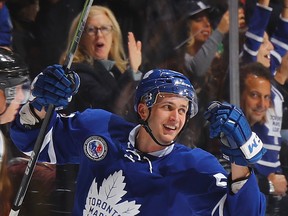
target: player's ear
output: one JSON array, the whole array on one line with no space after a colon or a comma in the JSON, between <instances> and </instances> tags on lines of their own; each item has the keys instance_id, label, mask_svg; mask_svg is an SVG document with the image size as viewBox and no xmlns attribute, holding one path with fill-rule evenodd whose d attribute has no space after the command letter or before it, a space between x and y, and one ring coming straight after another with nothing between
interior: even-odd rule
<instances>
[{"instance_id":1,"label":"player's ear","mask_svg":"<svg viewBox=\"0 0 288 216\"><path fill-rule=\"evenodd\" d=\"M139 103L138 106L138 114L142 120L146 120L147 119L149 114L149 110L146 104L144 103Z\"/></svg>"}]
</instances>

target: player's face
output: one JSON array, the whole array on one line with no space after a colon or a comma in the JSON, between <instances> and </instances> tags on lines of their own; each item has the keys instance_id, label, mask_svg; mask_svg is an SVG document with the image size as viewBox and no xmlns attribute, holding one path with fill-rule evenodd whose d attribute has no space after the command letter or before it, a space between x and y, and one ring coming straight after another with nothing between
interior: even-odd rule
<instances>
[{"instance_id":1,"label":"player's face","mask_svg":"<svg viewBox=\"0 0 288 216\"><path fill-rule=\"evenodd\" d=\"M205 12L201 12L198 14L193 16L193 17L190 21L189 27L190 29L190 36L194 37L195 42L198 43L203 43L208 39L211 34L212 29L209 18L208 17L206 12L204 11Z\"/></svg>"},{"instance_id":2,"label":"player's face","mask_svg":"<svg viewBox=\"0 0 288 216\"><path fill-rule=\"evenodd\" d=\"M82 44L91 56L93 56L95 59L106 60L108 59L110 50L112 45L113 36L113 32L112 23L106 15L102 14L98 14L98 15L88 19L86 23L85 30L83 35Z\"/></svg>"},{"instance_id":3,"label":"player's face","mask_svg":"<svg viewBox=\"0 0 288 216\"><path fill-rule=\"evenodd\" d=\"M21 104L26 103L28 99L30 93L29 86L29 81L26 82L13 87L10 87L5 89L5 94L3 90L0 90L0 124L5 124L14 120L15 117Z\"/></svg>"},{"instance_id":4,"label":"player's face","mask_svg":"<svg viewBox=\"0 0 288 216\"><path fill-rule=\"evenodd\" d=\"M263 122L265 119L266 112L270 105L271 97L271 85L269 81L265 79L258 77L254 75L248 75L248 76L245 83L245 88L241 96L241 107L246 116L248 121L251 126L255 124L257 122Z\"/></svg>"},{"instance_id":5,"label":"player's face","mask_svg":"<svg viewBox=\"0 0 288 216\"><path fill-rule=\"evenodd\" d=\"M266 68L270 67L270 53L274 48L272 44L269 39L268 34L265 32L263 37L263 41L260 47L259 48L257 56L257 62L258 62L262 63Z\"/></svg>"},{"instance_id":6,"label":"player's face","mask_svg":"<svg viewBox=\"0 0 288 216\"><path fill-rule=\"evenodd\" d=\"M186 118L186 114L188 110L188 99L171 94L162 94L157 97L157 101L154 105L151 110L151 115L149 119L148 118L148 123L151 129L153 134L159 142L165 144L165 143L169 144L173 140L174 140L184 125Z\"/></svg>"}]
</instances>

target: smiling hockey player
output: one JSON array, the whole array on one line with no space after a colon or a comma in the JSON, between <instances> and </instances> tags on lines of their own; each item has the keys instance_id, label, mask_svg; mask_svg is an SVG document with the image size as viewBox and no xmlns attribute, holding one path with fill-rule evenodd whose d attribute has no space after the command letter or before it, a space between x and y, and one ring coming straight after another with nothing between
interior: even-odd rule
<instances>
[{"instance_id":1,"label":"smiling hockey player","mask_svg":"<svg viewBox=\"0 0 288 216\"><path fill-rule=\"evenodd\" d=\"M40 156L40 160L59 164L68 163L79 163L80 167L77 184L73 215L158 215L184 215L265 215L265 198L259 191L253 170L248 167L261 158L265 151L261 141L250 129L249 125L241 110L228 103L213 102L205 114L211 125L211 137L221 137L224 152L231 162L231 175L227 174L214 156L198 148L192 149L178 143L176 139L188 120L196 115L198 107L196 94L193 87L187 78L178 72L165 69L158 69L147 72L137 88L134 107L139 117L140 125L135 125L126 121L120 117L104 110L88 109L81 113L77 112L67 116L62 116L54 112L43 146ZM30 102L24 105L12 127L11 135L15 143L22 151L27 153L31 151L37 137L42 120L45 116L45 108L50 104L60 107L67 105L70 97L77 91L77 85L73 85L66 76L61 66L55 65L47 68L35 79L32 90L34 97ZM75 84L79 83L78 77L74 72Z\"/></svg>"}]
</instances>

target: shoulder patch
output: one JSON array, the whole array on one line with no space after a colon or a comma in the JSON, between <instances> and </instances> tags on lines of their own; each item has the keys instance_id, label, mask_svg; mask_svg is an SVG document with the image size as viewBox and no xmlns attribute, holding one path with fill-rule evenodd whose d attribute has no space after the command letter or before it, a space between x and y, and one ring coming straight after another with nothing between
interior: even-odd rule
<instances>
[{"instance_id":1,"label":"shoulder patch","mask_svg":"<svg viewBox=\"0 0 288 216\"><path fill-rule=\"evenodd\" d=\"M84 144L84 152L86 156L92 160L97 161L103 160L106 156L107 155L108 147L106 142L102 137L96 136L92 136L87 139L86 140Z\"/></svg>"}]
</instances>

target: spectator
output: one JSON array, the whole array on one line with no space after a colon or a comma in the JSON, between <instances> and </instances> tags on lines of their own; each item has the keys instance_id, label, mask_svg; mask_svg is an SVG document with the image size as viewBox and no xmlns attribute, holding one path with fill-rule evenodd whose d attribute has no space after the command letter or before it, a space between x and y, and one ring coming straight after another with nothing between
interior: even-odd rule
<instances>
[{"instance_id":1,"label":"spectator","mask_svg":"<svg viewBox=\"0 0 288 216\"><path fill-rule=\"evenodd\" d=\"M209 5L202 1L190 1L187 6L187 10L188 22L187 21L189 38L187 42L185 58L185 62L189 77L192 79L199 77L204 77L209 68L211 64L213 59L219 57L219 48L224 37L229 31L229 11L226 11L222 16L217 26L214 31L211 22L212 17L210 16L212 9ZM244 15L244 11L240 7L238 17L239 28L242 28L245 24Z\"/></svg>"},{"instance_id":2,"label":"spectator","mask_svg":"<svg viewBox=\"0 0 288 216\"><path fill-rule=\"evenodd\" d=\"M240 68L240 105L251 127L256 123L259 122L262 124L266 121L266 113L268 109L271 105L271 88L272 76L267 68L260 63L256 62L245 64Z\"/></svg>"},{"instance_id":3,"label":"spectator","mask_svg":"<svg viewBox=\"0 0 288 216\"><path fill-rule=\"evenodd\" d=\"M214 9L204 1L188 1L187 8L186 7L188 32L189 38L186 43L185 61L185 69L183 72L191 81L195 87L199 97L199 112L203 113L209 102L207 95L208 94L203 84L209 70L213 63L218 60L222 54L221 48L222 46L222 42L229 30L229 11L225 11L220 17L220 21L216 24L216 28L213 30L214 27L212 23L218 17L215 17ZM204 119L200 117L203 115L198 115L197 124L193 126L193 122L191 120L188 131L183 133L181 137L183 138L182 142L187 143L187 139L189 140L189 134L191 130L195 131L194 139L196 139L196 143L199 143L201 131L201 127L199 127L199 122L204 126ZM244 16L244 12L242 8L239 9L238 20L239 28L243 28L245 24ZM191 139L188 143L193 143Z\"/></svg>"},{"instance_id":4,"label":"spectator","mask_svg":"<svg viewBox=\"0 0 288 216\"><path fill-rule=\"evenodd\" d=\"M72 67L80 76L82 84L77 95L73 98L68 107L64 112L67 114L76 111L83 111L88 108L100 108L120 114L129 118L135 118L129 109L129 104L131 100L135 86L135 81L140 80L142 73L138 70L141 63L141 41L135 41L133 33L129 32L128 34L129 64L126 58L123 45L121 29L112 11L106 7L93 5L90 10L84 30L83 34L80 40L78 48L74 56ZM80 15L73 20L70 31L69 42L73 39L74 32L79 21ZM66 52L63 56L67 56ZM62 63L65 61L62 58Z\"/></svg>"}]
</instances>

